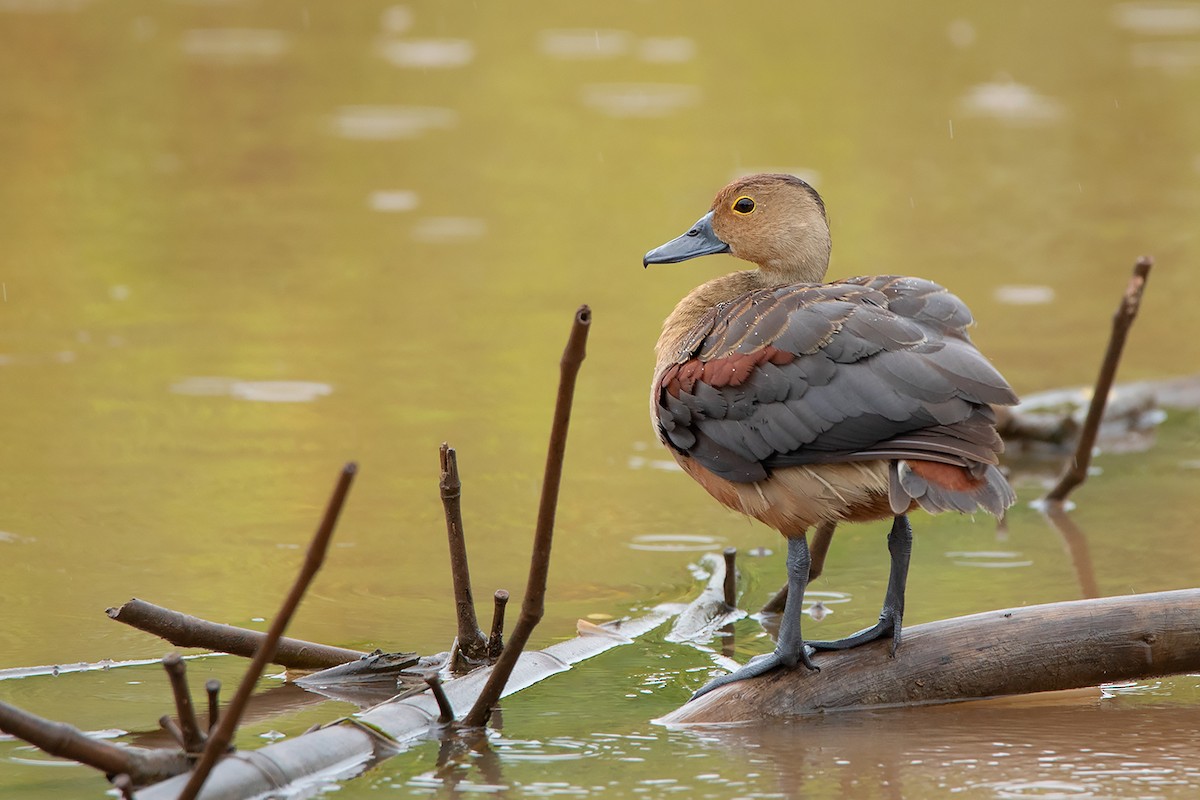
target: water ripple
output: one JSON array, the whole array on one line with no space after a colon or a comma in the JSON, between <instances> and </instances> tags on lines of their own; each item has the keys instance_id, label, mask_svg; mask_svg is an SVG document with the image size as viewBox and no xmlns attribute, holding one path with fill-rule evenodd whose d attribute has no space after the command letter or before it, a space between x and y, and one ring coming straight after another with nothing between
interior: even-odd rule
<instances>
[{"instance_id":1,"label":"water ripple","mask_svg":"<svg viewBox=\"0 0 1200 800\"><path fill-rule=\"evenodd\" d=\"M361 105L344 107L337 112L332 122L335 133L345 138L363 140L390 140L414 138L434 129L449 129L457 125L458 115L453 110L439 107L401 106L374 106Z\"/></svg>"},{"instance_id":2,"label":"water ripple","mask_svg":"<svg viewBox=\"0 0 1200 800\"><path fill-rule=\"evenodd\" d=\"M265 29L231 29L193 29L185 32L181 44L181 49L186 56L227 64L238 64L271 61L284 55L291 45L288 36L284 31Z\"/></svg>"},{"instance_id":3,"label":"water ripple","mask_svg":"<svg viewBox=\"0 0 1200 800\"><path fill-rule=\"evenodd\" d=\"M1039 93L1030 87L1011 81L1004 81L979 84L972 87L960 101L960 107L968 114L1016 123L1049 123L1057 121L1065 115L1064 108L1059 101Z\"/></svg>"},{"instance_id":4,"label":"water ripple","mask_svg":"<svg viewBox=\"0 0 1200 800\"><path fill-rule=\"evenodd\" d=\"M610 116L623 118L634 117L662 117L698 103L702 95L699 87L687 84L615 83L611 84L592 84L583 87L582 96L584 104Z\"/></svg>"},{"instance_id":5,"label":"water ripple","mask_svg":"<svg viewBox=\"0 0 1200 800\"><path fill-rule=\"evenodd\" d=\"M377 47L380 56L393 65L406 68L453 68L465 66L474 60L475 50L473 43L464 39L408 39L383 41Z\"/></svg>"},{"instance_id":6,"label":"water ripple","mask_svg":"<svg viewBox=\"0 0 1200 800\"><path fill-rule=\"evenodd\" d=\"M625 54L629 49L632 36L628 32L619 30L581 29L543 30L538 37L538 48L543 54L553 58L568 60L583 60L615 58Z\"/></svg>"}]
</instances>

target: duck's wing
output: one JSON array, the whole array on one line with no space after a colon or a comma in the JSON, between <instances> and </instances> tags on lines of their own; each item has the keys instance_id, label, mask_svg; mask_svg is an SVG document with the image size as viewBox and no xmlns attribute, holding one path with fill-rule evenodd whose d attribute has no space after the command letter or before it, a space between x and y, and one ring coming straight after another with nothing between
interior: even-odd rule
<instances>
[{"instance_id":1,"label":"duck's wing","mask_svg":"<svg viewBox=\"0 0 1200 800\"><path fill-rule=\"evenodd\" d=\"M916 459L959 466L979 475L1003 449L989 404L1013 405L1017 399L1007 382L971 343L965 329L973 320L964 303L936 283L914 278L879 275L819 285L799 284L752 292L711 310L689 334L675 362L662 371L657 387L657 419L664 441L717 475L737 483L764 480L773 467L873 459Z\"/></svg>"}]
</instances>

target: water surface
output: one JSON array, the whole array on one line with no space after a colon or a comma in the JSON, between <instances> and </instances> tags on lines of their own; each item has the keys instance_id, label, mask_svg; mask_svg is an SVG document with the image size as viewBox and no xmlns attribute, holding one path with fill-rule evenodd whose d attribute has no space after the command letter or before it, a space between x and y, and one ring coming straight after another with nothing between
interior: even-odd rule
<instances>
[{"instance_id":1,"label":"water surface","mask_svg":"<svg viewBox=\"0 0 1200 800\"><path fill-rule=\"evenodd\" d=\"M641 253L685 230L730 177L765 168L802 174L826 196L835 239L832 276L885 272L921 275L952 287L976 312L975 338L1021 393L1092 381L1111 313L1136 255L1151 251L1159 260L1121 372L1125 380L1196 373L1200 174L1200 5L1187 2L936 3L845 9L819 3L732 6L717 3L487 4L0 0L0 420L1 667L161 656L163 644L105 620L102 610L133 595L224 622L262 626L282 597L342 462L362 465L332 553L292 628L295 635L347 646L440 652L450 644L452 611L436 471L439 442L458 446L477 596L523 585L559 355L574 307L587 301L596 315L574 416L547 609L535 647L572 635L576 618L618 616L696 591L687 568L705 548L773 549L775 556L745 560L744 606L755 608L784 580L775 533L726 513L675 470L651 437L644 395L660 320L688 288L735 266L727 256L642 271ZM650 637L508 701L496 750L503 770L464 778L512 795L910 797L1193 797L1200 781L1188 760L1197 711L1194 675L1102 697L1098 690L1051 707L971 707L847 716L776 728L687 735L650 725L702 682L713 664L704 654ZM1172 413L1149 453L1101 454L1073 518L1088 533L1097 586L1104 595L1195 586L1200 569L1194 535L1200 419ZM1080 596L1080 583L1058 537L1028 505L1057 467L1043 464L1017 478L1022 501L1002 534L986 519L919 517L908 607L910 621ZM134 668L0 683L0 698L89 729L152 730L169 699L157 670ZM874 618L887 576L881 524L841 532L818 590L830 592L819 636L838 635ZM10 742L0 742L0 796L99 796L104 783L82 767L51 768ZM433 743L342 787L347 796L441 792ZM248 726L243 745L272 730L292 735L347 708L327 703ZM738 659L771 647L753 620L738 623ZM231 658L195 663L195 679L239 674Z\"/></svg>"}]
</instances>

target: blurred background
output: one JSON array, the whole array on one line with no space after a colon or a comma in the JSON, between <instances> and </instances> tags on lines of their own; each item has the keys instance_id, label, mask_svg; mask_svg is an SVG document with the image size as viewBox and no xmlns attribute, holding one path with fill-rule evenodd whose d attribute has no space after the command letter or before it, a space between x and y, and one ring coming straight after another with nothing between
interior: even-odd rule
<instances>
[{"instance_id":1,"label":"blurred background","mask_svg":"<svg viewBox=\"0 0 1200 800\"><path fill-rule=\"evenodd\" d=\"M690 562L729 545L773 556L742 560L744 606L755 610L784 580L781 539L725 511L672 466L648 425L646 395L660 321L692 286L740 265L726 255L643 271L641 254L688 229L724 183L749 171L792 171L824 194L835 240L830 278L877 273L915 274L950 286L976 313L975 340L1021 394L1093 381L1115 306L1137 255L1158 260L1119 375L1125 381L1200 372L1200 325L1189 300L1200 288L1200 2L1140 2L718 3L714 2L312 3L263 0L0 0L0 668L162 656L165 644L106 620L102 610L135 596L218 621L264 628L291 581L342 463L362 467L326 565L289 632L340 646L440 652L452 642L453 612L436 465L442 440L458 448L476 597L523 588L560 355L575 307L588 302L595 314L571 429L546 615L533 646L572 636L579 617L600 621L694 594ZM706 680L709 657L650 637L507 702L498 747L512 794L747 796L950 797L1195 796L1200 774L1180 753L1196 739L1197 677L1094 692L1052 715L1022 706L994 723L989 711L903 712L824 725L828 759L801 726L715 742L649 725ZM1087 532L1099 591L1110 595L1196 586L1200 555L1194 543L1200 428L1195 412L1169 412L1149 451L1101 454L1073 518ZM919 515L906 622L1081 596L1075 570L1055 533L1029 505L1059 469L1057 459L1014 476L1021 497L1003 533L989 520ZM0 699L91 729L149 730L170 705L162 673L151 667L0 682ZM885 524L841 530L818 588L833 611L813 635L829 639L874 620L886 581ZM99 796L104 781L83 767L49 768L42 756L0 740L0 797ZM418 749L343 787L345 792L437 793L432 750ZM243 733L243 746L353 709L329 704ZM1156 743L1097 744L1101 711L1128 713L1116 730L1154 730ZM738 625L738 660L772 646L750 619ZM234 681L241 665L215 657L192 665L197 686L209 673ZM911 726L928 726L929 738L896 744ZM563 713L583 700L594 716Z\"/></svg>"}]
</instances>

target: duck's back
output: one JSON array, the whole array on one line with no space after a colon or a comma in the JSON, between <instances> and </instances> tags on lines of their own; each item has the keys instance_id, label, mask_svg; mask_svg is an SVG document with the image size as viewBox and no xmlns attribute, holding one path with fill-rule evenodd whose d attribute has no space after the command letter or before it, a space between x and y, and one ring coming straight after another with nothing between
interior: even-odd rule
<instances>
[{"instance_id":1,"label":"duck's back","mask_svg":"<svg viewBox=\"0 0 1200 800\"><path fill-rule=\"evenodd\" d=\"M826 284L795 284L746 292L718 304L701 307L714 293L701 286L672 315L691 325L672 336L669 318L662 341L651 401L658 434L678 455L722 480L744 485L764 481L775 471L795 466L888 460L963 468L971 480L980 480L1003 448L988 404L1011 404L1017 400L1009 385L971 343L966 331L972 320L968 307L942 287L924 279L874 275ZM997 514L1012 499L1006 484L987 491L978 504ZM910 473L893 475L893 481L923 479Z\"/></svg>"}]
</instances>

